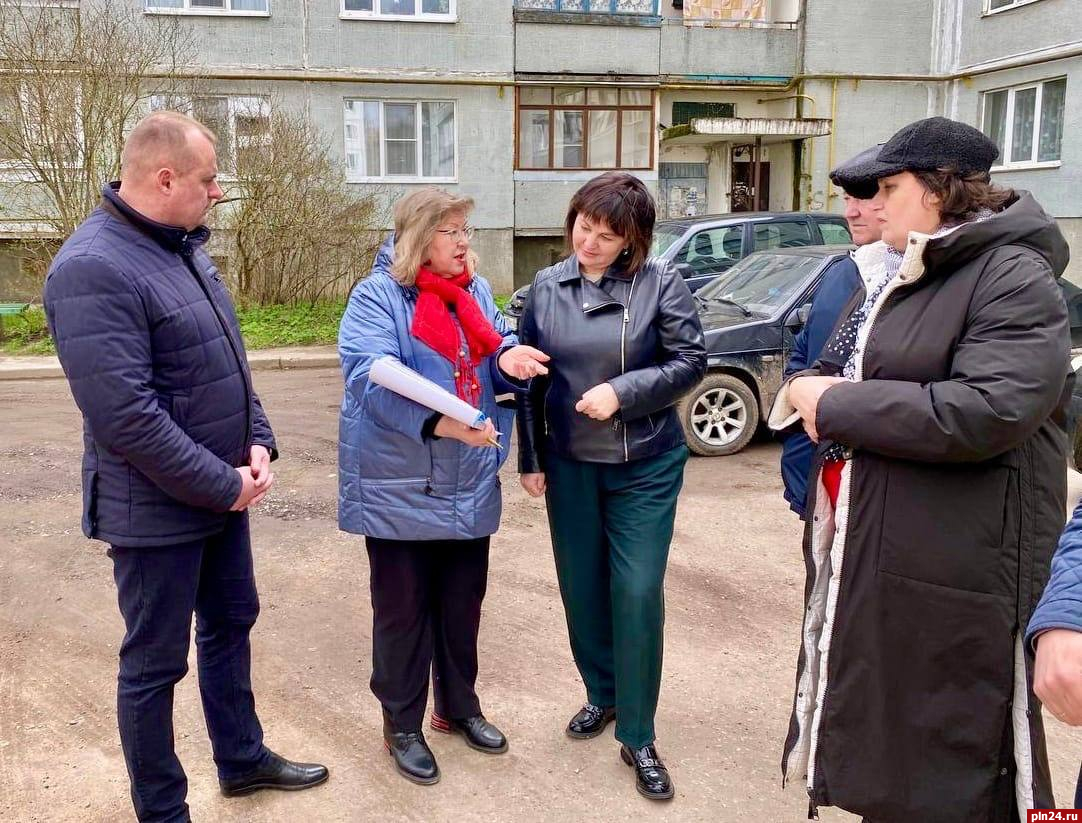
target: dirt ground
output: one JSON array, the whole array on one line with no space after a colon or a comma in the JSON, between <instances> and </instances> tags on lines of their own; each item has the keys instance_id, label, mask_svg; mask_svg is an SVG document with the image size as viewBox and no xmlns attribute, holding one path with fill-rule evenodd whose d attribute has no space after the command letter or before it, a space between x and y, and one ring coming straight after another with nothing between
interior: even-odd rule
<instances>
[{"instance_id":1,"label":"dirt ground","mask_svg":"<svg viewBox=\"0 0 1082 823\"><path fill-rule=\"evenodd\" d=\"M631 771L620 762L611 731L593 741L571 741L562 728L584 697L568 648L542 503L528 498L506 466L504 525L493 542L489 591L482 625L480 694L486 714L509 734L510 752L498 758L471 751L460 739L428 734L444 775L437 787L416 787L396 775L381 745L379 707L369 691L371 621L366 560L360 538L339 533L335 525L337 409L342 386L336 370L259 373L256 381L282 449L276 490L253 518L257 573L263 609L253 637L255 691L268 745L291 758L320 760L332 769L329 783L299 795L268 792L230 801L219 796L193 673L177 687L175 717L177 748L189 775L189 804L197 821L617 821L643 814L660 821L801 821L807 816L806 794L798 784L782 790L778 762L791 699L803 584L798 522L781 501L777 446L762 443L733 458L693 459L688 467L667 578L666 666L658 718L658 745L674 776L678 795L670 805L653 804L635 794ZM122 629L105 545L83 539L79 530L79 419L63 380L0 382L0 809L0 821L113 821L133 819L114 717L116 660ZM1069 803L1082 749L1082 734L1050 721L1049 744L1058 798ZM824 808L823 821L856 820L844 813Z\"/></svg>"}]
</instances>

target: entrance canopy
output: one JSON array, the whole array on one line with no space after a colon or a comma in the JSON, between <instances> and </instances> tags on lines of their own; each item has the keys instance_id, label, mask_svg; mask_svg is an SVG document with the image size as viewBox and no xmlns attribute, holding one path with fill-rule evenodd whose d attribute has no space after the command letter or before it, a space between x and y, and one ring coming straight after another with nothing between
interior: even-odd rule
<instances>
[{"instance_id":1,"label":"entrance canopy","mask_svg":"<svg viewBox=\"0 0 1082 823\"><path fill-rule=\"evenodd\" d=\"M762 145L831 135L831 119L817 118L792 119L788 118L695 118L690 123L666 128L661 136L662 142L671 145L708 145L721 142L744 143L753 143L760 137Z\"/></svg>"}]
</instances>

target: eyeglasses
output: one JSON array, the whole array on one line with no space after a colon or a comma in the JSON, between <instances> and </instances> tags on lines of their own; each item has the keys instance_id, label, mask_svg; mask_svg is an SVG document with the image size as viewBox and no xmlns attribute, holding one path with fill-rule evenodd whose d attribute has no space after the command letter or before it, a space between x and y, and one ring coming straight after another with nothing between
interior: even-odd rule
<instances>
[{"instance_id":1,"label":"eyeglasses","mask_svg":"<svg viewBox=\"0 0 1082 823\"><path fill-rule=\"evenodd\" d=\"M467 226L461 229L436 229L436 232L441 234L456 242L460 239L470 240L474 235L476 229L472 226Z\"/></svg>"}]
</instances>

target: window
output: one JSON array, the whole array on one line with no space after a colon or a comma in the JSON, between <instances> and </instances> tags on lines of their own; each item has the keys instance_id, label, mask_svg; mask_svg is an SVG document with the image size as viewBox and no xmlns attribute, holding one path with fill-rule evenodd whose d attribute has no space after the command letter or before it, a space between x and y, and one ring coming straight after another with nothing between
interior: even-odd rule
<instances>
[{"instance_id":1,"label":"window","mask_svg":"<svg viewBox=\"0 0 1082 823\"><path fill-rule=\"evenodd\" d=\"M430 181L456 182L456 146L455 105L453 101L400 101L346 100L345 105L345 146L348 179L355 182L384 179L401 181L412 179Z\"/></svg>"},{"instance_id":2,"label":"window","mask_svg":"<svg viewBox=\"0 0 1082 823\"><path fill-rule=\"evenodd\" d=\"M172 98L164 96L157 96L151 99L151 110L173 109L188 114L213 131L218 138L217 151L218 168L222 176L235 176L246 167L246 158L265 149L271 138L271 122L269 101L266 97L250 96L199 96L190 98Z\"/></svg>"},{"instance_id":3,"label":"window","mask_svg":"<svg viewBox=\"0 0 1082 823\"><path fill-rule=\"evenodd\" d=\"M143 0L146 12L163 13L222 14L231 14L251 16L269 16L269 0Z\"/></svg>"},{"instance_id":4,"label":"window","mask_svg":"<svg viewBox=\"0 0 1082 823\"><path fill-rule=\"evenodd\" d=\"M697 274L716 273L724 270L741 258L743 224L703 230L694 235L676 256L674 262L679 263L687 263Z\"/></svg>"},{"instance_id":5,"label":"window","mask_svg":"<svg viewBox=\"0 0 1082 823\"><path fill-rule=\"evenodd\" d=\"M757 224L753 227L754 237L754 251L759 251L780 248L811 245L812 240L808 224L804 222L790 221L778 221L769 223Z\"/></svg>"},{"instance_id":6,"label":"window","mask_svg":"<svg viewBox=\"0 0 1082 823\"><path fill-rule=\"evenodd\" d=\"M984 14L989 14L1036 2L1038 0L985 0L984 9Z\"/></svg>"},{"instance_id":7,"label":"window","mask_svg":"<svg viewBox=\"0 0 1082 823\"><path fill-rule=\"evenodd\" d=\"M735 117L735 103L680 101L675 101L672 106L672 126L690 124L693 119L704 118L730 118Z\"/></svg>"},{"instance_id":8,"label":"window","mask_svg":"<svg viewBox=\"0 0 1082 823\"><path fill-rule=\"evenodd\" d=\"M23 170L34 164L55 168L76 167L82 161L83 137L79 114L79 97L68 94L59 86L45 86L34 83L14 81L0 86L0 168Z\"/></svg>"},{"instance_id":9,"label":"window","mask_svg":"<svg viewBox=\"0 0 1082 823\"><path fill-rule=\"evenodd\" d=\"M429 20L446 22L455 20L457 0L341 0L341 17L346 18L365 18L405 20Z\"/></svg>"},{"instance_id":10,"label":"window","mask_svg":"<svg viewBox=\"0 0 1082 823\"><path fill-rule=\"evenodd\" d=\"M828 220L819 221L818 225L823 238L823 242L828 245L843 244L847 245L852 243L852 238L847 224L842 220Z\"/></svg>"},{"instance_id":11,"label":"window","mask_svg":"<svg viewBox=\"0 0 1082 823\"><path fill-rule=\"evenodd\" d=\"M654 109L653 92L649 89L562 87L520 87L518 94L518 169L650 169L653 164L654 136Z\"/></svg>"},{"instance_id":12,"label":"window","mask_svg":"<svg viewBox=\"0 0 1082 823\"><path fill-rule=\"evenodd\" d=\"M983 114L982 129L999 147L1000 155L996 162L997 167L1025 166L1043 163L1058 163L1061 157L1066 91L1066 77L1035 84L983 93Z\"/></svg>"},{"instance_id":13,"label":"window","mask_svg":"<svg viewBox=\"0 0 1082 823\"><path fill-rule=\"evenodd\" d=\"M516 9L601 14L609 14L658 15L658 0L516 0L515 5Z\"/></svg>"}]
</instances>

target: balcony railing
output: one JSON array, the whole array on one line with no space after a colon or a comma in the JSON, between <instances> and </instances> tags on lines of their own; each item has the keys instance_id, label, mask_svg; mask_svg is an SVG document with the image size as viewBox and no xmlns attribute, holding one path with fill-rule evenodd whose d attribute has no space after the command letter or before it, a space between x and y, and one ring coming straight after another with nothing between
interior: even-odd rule
<instances>
[{"instance_id":1,"label":"balcony railing","mask_svg":"<svg viewBox=\"0 0 1082 823\"><path fill-rule=\"evenodd\" d=\"M659 0L515 0L515 7L522 10L593 14L634 15L658 16Z\"/></svg>"}]
</instances>

